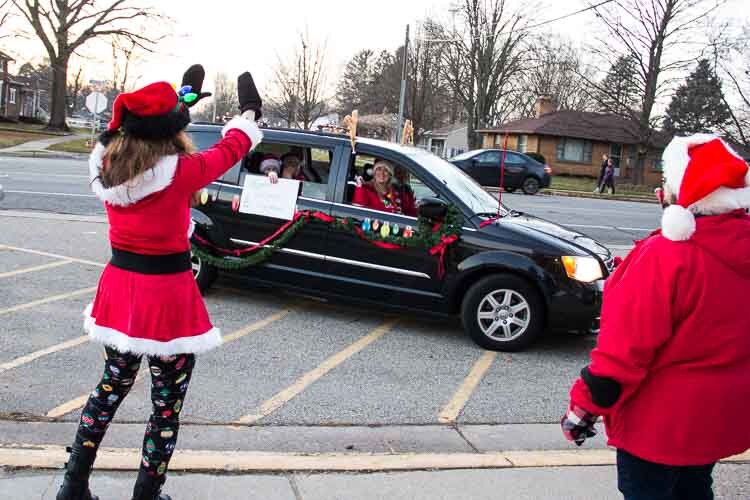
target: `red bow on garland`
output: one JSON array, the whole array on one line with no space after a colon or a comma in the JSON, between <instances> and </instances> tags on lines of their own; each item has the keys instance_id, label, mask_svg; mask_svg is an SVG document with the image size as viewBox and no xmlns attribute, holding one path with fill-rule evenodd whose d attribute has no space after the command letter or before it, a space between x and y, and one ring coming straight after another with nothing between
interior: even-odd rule
<instances>
[{"instance_id":1,"label":"red bow on garland","mask_svg":"<svg viewBox=\"0 0 750 500\"><path fill-rule=\"evenodd\" d=\"M458 235L442 236L441 241L436 245L429 250L430 255L438 255L438 266L437 277L441 280L445 273L444 256L448 246L457 241Z\"/></svg>"}]
</instances>

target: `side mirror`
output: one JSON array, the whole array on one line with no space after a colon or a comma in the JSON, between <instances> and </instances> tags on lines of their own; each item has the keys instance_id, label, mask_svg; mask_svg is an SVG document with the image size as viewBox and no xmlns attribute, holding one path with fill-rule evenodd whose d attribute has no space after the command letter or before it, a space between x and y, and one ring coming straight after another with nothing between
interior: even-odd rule
<instances>
[{"instance_id":1,"label":"side mirror","mask_svg":"<svg viewBox=\"0 0 750 500\"><path fill-rule=\"evenodd\" d=\"M418 200L417 205L418 212L421 217L425 217L429 219L439 219L446 216L448 208L448 204L443 200L433 197L425 197Z\"/></svg>"}]
</instances>

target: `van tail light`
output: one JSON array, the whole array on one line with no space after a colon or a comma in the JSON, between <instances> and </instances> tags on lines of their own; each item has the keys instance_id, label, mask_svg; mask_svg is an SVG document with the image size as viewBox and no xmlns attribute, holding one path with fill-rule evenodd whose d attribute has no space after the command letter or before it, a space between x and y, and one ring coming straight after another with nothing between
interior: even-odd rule
<instances>
[{"instance_id":1,"label":"van tail light","mask_svg":"<svg viewBox=\"0 0 750 500\"><path fill-rule=\"evenodd\" d=\"M547 174L552 174L552 170L550 166L549 165L545 165L544 168L544 172Z\"/></svg>"}]
</instances>

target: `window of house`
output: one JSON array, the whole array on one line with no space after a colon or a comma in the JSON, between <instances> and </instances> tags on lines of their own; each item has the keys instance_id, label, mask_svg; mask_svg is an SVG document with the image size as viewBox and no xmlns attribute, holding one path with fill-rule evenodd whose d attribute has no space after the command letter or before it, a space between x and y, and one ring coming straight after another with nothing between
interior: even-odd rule
<instances>
[{"instance_id":1,"label":"window of house","mask_svg":"<svg viewBox=\"0 0 750 500\"><path fill-rule=\"evenodd\" d=\"M557 160L561 161L565 161L590 164L592 161L593 146L591 141L583 140L579 139L561 138L558 143L557 150Z\"/></svg>"},{"instance_id":2,"label":"window of house","mask_svg":"<svg viewBox=\"0 0 750 500\"><path fill-rule=\"evenodd\" d=\"M17 89L13 88L10 88L9 93L9 103L11 104L15 104L16 102L16 97Z\"/></svg>"},{"instance_id":3,"label":"window of house","mask_svg":"<svg viewBox=\"0 0 750 500\"><path fill-rule=\"evenodd\" d=\"M651 163L652 171L655 172L663 172L663 160L660 158L654 158Z\"/></svg>"},{"instance_id":4,"label":"window of house","mask_svg":"<svg viewBox=\"0 0 750 500\"><path fill-rule=\"evenodd\" d=\"M525 153L527 152L527 148L528 136L524 134L525 135L519 135L518 140L518 144L517 148L518 152Z\"/></svg>"}]
</instances>

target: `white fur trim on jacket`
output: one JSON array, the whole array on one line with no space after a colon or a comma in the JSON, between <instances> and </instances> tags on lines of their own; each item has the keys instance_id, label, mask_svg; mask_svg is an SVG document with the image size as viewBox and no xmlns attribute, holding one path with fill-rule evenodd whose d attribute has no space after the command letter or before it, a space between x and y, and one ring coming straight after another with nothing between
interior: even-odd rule
<instances>
[{"instance_id":1,"label":"white fur trim on jacket","mask_svg":"<svg viewBox=\"0 0 750 500\"><path fill-rule=\"evenodd\" d=\"M89 175L91 189L98 198L112 205L121 206L131 205L152 194L163 190L171 184L175 174L178 162L178 155L172 155L163 157L152 167L128 182L109 188L105 188L100 177L103 164L103 159L106 149L101 143L97 143L89 158Z\"/></svg>"},{"instance_id":2,"label":"white fur trim on jacket","mask_svg":"<svg viewBox=\"0 0 750 500\"><path fill-rule=\"evenodd\" d=\"M256 122L242 117L234 117L222 128L222 136L226 135L227 132L232 129L237 129L245 133L251 141L251 151L262 141L263 134Z\"/></svg>"},{"instance_id":3,"label":"white fur trim on jacket","mask_svg":"<svg viewBox=\"0 0 750 500\"><path fill-rule=\"evenodd\" d=\"M90 304L84 312L84 329L93 340L112 347L121 352L127 352L140 355L163 356L168 356L186 353L200 353L208 351L221 345L223 343L220 330L215 327L202 334L191 337L178 338L168 342L162 342L149 339L135 338L117 330L96 324L95 319L91 315L92 307Z\"/></svg>"},{"instance_id":4,"label":"white fur trim on jacket","mask_svg":"<svg viewBox=\"0 0 750 500\"><path fill-rule=\"evenodd\" d=\"M696 223L694 215L690 211L679 205L670 205L664 211L662 217L662 235L668 239L674 241L686 241L692 236L696 229Z\"/></svg>"}]
</instances>

